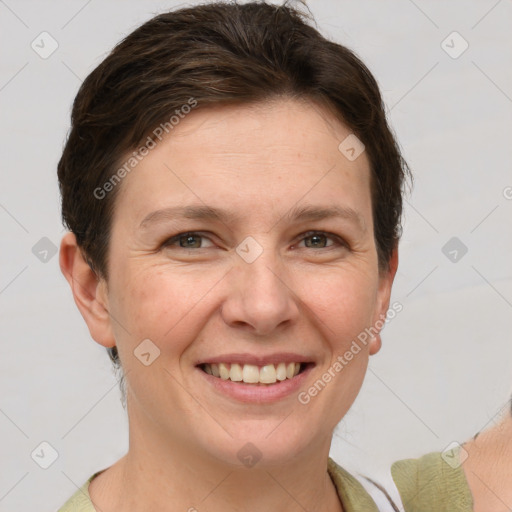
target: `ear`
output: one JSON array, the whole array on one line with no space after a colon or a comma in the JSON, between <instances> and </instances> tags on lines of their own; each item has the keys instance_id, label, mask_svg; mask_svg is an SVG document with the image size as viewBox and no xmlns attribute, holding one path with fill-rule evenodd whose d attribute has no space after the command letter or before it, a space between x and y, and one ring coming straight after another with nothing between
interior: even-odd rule
<instances>
[{"instance_id":1,"label":"ear","mask_svg":"<svg viewBox=\"0 0 512 512\"><path fill-rule=\"evenodd\" d=\"M59 263L62 273L70 285L75 302L89 329L90 334L95 341L106 347L113 347L115 344L108 307L107 282L102 278L98 277L84 258L73 233L67 233L61 240Z\"/></svg>"},{"instance_id":2,"label":"ear","mask_svg":"<svg viewBox=\"0 0 512 512\"><path fill-rule=\"evenodd\" d=\"M398 248L396 245L389 261L388 269L381 271L379 279L379 286L377 294L377 298L375 312L372 327L378 331L371 340L369 346L369 354L374 355L380 350L382 343L380 332L384 324L389 307L392 287L398 266Z\"/></svg>"}]
</instances>

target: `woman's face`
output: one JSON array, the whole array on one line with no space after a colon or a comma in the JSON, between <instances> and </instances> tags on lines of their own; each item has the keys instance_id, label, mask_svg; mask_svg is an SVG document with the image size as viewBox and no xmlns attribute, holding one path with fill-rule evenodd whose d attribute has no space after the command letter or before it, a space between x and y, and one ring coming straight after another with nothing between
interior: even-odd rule
<instances>
[{"instance_id":1,"label":"woman's face","mask_svg":"<svg viewBox=\"0 0 512 512\"><path fill-rule=\"evenodd\" d=\"M318 106L292 99L252 106L221 107L192 111L124 178L116 204L109 253L109 280L104 292L112 329L126 376L131 434L175 449L204 454L239 464L249 441L270 465L319 448L328 448L333 429L351 406L362 384L369 356L380 348L380 337L367 341L349 361L344 356L358 336L386 315L393 272L379 273L372 218L369 162L364 152L353 161L337 148L351 132ZM95 336L100 343L108 345L108 334ZM255 383L236 382L241 378L271 382ZM300 363L300 373L295 376L293 363Z\"/></svg>"}]
</instances>

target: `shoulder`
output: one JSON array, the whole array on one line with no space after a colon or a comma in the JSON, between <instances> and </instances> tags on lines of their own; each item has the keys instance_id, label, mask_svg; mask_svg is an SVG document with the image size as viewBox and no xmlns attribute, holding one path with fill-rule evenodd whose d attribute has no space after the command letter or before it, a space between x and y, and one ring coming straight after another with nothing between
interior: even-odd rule
<instances>
[{"instance_id":1,"label":"shoulder","mask_svg":"<svg viewBox=\"0 0 512 512\"><path fill-rule=\"evenodd\" d=\"M442 453L436 452L430 453L416 459L406 459L395 462L391 467L391 475L401 497L405 512L428 512L432 510L439 512L471 512L473 508L473 499L462 466L466 452L461 452L461 447L458 445L453 448Z\"/></svg>"},{"instance_id":2,"label":"shoulder","mask_svg":"<svg viewBox=\"0 0 512 512\"><path fill-rule=\"evenodd\" d=\"M89 486L94 477L98 475L102 471L95 473L74 493L58 511L59 512L97 512L90 498L89 491Z\"/></svg>"},{"instance_id":3,"label":"shoulder","mask_svg":"<svg viewBox=\"0 0 512 512\"><path fill-rule=\"evenodd\" d=\"M480 433L471 440L465 443L464 447L467 452L468 456L463 468L474 498L474 511L510 511L509 505L512 501L512 418L509 417Z\"/></svg>"},{"instance_id":4,"label":"shoulder","mask_svg":"<svg viewBox=\"0 0 512 512\"><path fill-rule=\"evenodd\" d=\"M362 510L366 512L380 512L375 502L360 481L340 466L333 460L329 457L328 462L328 472L334 484L343 507L344 512L354 512Z\"/></svg>"}]
</instances>

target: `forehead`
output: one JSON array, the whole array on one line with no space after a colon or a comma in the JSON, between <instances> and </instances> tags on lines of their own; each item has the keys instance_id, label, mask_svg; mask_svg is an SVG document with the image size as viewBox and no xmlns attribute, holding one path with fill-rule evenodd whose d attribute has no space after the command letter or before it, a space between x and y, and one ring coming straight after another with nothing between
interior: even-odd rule
<instances>
[{"instance_id":1,"label":"forehead","mask_svg":"<svg viewBox=\"0 0 512 512\"><path fill-rule=\"evenodd\" d=\"M123 181L116 212L129 206L126 212L130 217L142 219L149 210L200 202L222 206L228 204L239 211L256 212L264 210L267 204L276 213L280 206L288 208L302 201L308 203L338 203L346 207L368 210L370 198L370 170L368 160L364 152L355 160L348 160L337 147L351 134L350 130L325 109L314 103L295 100L275 100L260 104L200 108L183 117L163 139L156 144Z\"/></svg>"},{"instance_id":2,"label":"forehead","mask_svg":"<svg viewBox=\"0 0 512 512\"><path fill-rule=\"evenodd\" d=\"M263 170L267 161L279 161L284 164L288 158L297 163L302 159L305 163L313 157L322 161L340 157L339 144L351 134L351 130L324 107L311 101L294 99L274 99L267 102L229 106L212 106L197 110L184 117L166 138L168 151L178 150L181 157L186 150L188 159L199 158L204 151L230 162L238 157L247 162L251 155L257 155ZM365 166L365 154L362 159L351 167Z\"/></svg>"}]
</instances>

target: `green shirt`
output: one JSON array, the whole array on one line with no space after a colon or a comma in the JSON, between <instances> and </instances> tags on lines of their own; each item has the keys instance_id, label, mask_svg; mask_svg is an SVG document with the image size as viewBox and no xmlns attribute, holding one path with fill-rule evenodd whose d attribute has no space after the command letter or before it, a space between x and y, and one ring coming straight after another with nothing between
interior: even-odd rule
<instances>
[{"instance_id":1,"label":"green shirt","mask_svg":"<svg viewBox=\"0 0 512 512\"><path fill-rule=\"evenodd\" d=\"M451 450L450 458L455 467L448 464L442 457L440 453L430 453L418 459L408 459L395 462L391 468L392 477L399 491L405 512L422 512L432 510L439 512L473 512L473 498L459 459L460 449Z\"/></svg>"},{"instance_id":2,"label":"green shirt","mask_svg":"<svg viewBox=\"0 0 512 512\"><path fill-rule=\"evenodd\" d=\"M411 459L395 462L391 469L391 474L400 494L405 512L472 512L473 506L472 498L461 466L453 468L443 460L440 453L430 453L418 459ZM379 510L375 502L359 481L329 458L328 463L328 472L335 486L345 512L378 512ZM100 471L91 476L83 485L64 505L58 512L96 512L88 492L89 485L93 478L102 472Z\"/></svg>"}]
</instances>

